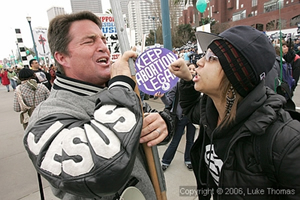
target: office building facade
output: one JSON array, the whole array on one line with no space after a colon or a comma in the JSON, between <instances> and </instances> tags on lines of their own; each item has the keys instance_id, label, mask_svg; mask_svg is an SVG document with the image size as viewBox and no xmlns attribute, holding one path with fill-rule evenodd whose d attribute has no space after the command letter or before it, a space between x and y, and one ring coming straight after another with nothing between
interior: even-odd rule
<instances>
[{"instance_id":1,"label":"office building facade","mask_svg":"<svg viewBox=\"0 0 300 200\"><path fill-rule=\"evenodd\" d=\"M63 7L51 7L51 8L47 10L47 13L49 22L55 17L58 15L66 14L65 13L65 11Z\"/></svg>"},{"instance_id":2,"label":"office building facade","mask_svg":"<svg viewBox=\"0 0 300 200\"><path fill-rule=\"evenodd\" d=\"M96 14L97 13L103 13L101 0L71 0L71 3L72 13L75 13L83 11L88 11L92 12Z\"/></svg>"}]
</instances>

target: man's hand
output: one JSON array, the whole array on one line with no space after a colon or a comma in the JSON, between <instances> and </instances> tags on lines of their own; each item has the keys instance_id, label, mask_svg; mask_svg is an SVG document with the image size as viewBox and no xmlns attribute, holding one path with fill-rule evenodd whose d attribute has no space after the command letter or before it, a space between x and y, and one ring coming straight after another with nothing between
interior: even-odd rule
<instances>
[{"instance_id":1,"label":"man's hand","mask_svg":"<svg viewBox=\"0 0 300 200\"><path fill-rule=\"evenodd\" d=\"M169 67L170 72L174 74L176 76L186 81L191 81L193 79L192 75L189 70L185 62L182 58L181 58L177 60L172 63L171 64Z\"/></svg>"},{"instance_id":2,"label":"man's hand","mask_svg":"<svg viewBox=\"0 0 300 200\"><path fill-rule=\"evenodd\" d=\"M128 61L129 61L130 58L135 58L137 57L137 53L133 51L127 51L122 55L120 55L116 62L113 65L112 63L111 72L111 78L112 78L119 75L124 75L130 77L131 77L131 75Z\"/></svg>"},{"instance_id":3,"label":"man's hand","mask_svg":"<svg viewBox=\"0 0 300 200\"><path fill-rule=\"evenodd\" d=\"M167 126L164 120L160 115L159 113L145 113L145 116L143 122L143 126L141 134L140 143L144 143L147 142L147 145L151 147L163 141L168 134Z\"/></svg>"}]
</instances>

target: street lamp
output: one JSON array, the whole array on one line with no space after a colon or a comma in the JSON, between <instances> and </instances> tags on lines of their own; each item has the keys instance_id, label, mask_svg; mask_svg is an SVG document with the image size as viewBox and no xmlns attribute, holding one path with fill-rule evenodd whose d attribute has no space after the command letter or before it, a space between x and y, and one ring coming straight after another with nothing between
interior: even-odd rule
<instances>
[{"instance_id":1,"label":"street lamp","mask_svg":"<svg viewBox=\"0 0 300 200\"><path fill-rule=\"evenodd\" d=\"M20 61L22 61L22 59L19 48L18 43L18 41L15 42L16 44L19 56ZM18 61L19 63L19 60Z\"/></svg>"},{"instance_id":2,"label":"street lamp","mask_svg":"<svg viewBox=\"0 0 300 200\"><path fill-rule=\"evenodd\" d=\"M153 25L154 39L154 46L156 43L156 37L155 24L155 16L148 16L148 19L152 19L153 21Z\"/></svg>"},{"instance_id":3,"label":"street lamp","mask_svg":"<svg viewBox=\"0 0 300 200\"><path fill-rule=\"evenodd\" d=\"M29 24L30 29L33 43L34 49L36 55L36 59L39 63L38 53L37 52L36 45L34 39L33 33L31 25L31 18L32 17L28 16L26 18Z\"/></svg>"},{"instance_id":4,"label":"street lamp","mask_svg":"<svg viewBox=\"0 0 300 200\"><path fill-rule=\"evenodd\" d=\"M11 59L11 63L15 65L16 65L15 57L14 54L13 50L10 51L12 52Z\"/></svg>"}]
</instances>

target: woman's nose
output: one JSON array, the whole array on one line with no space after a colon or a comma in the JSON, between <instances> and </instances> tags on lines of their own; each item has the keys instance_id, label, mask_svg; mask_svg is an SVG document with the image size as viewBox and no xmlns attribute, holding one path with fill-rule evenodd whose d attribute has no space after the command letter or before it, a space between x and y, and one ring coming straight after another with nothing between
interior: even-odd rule
<instances>
[{"instance_id":1,"label":"woman's nose","mask_svg":"<svg viewBox=\"0 0 300 200\"><path fill-rule=\"evenodd\" d=\"M205 62L205 57L203 57L199 59L196 63L198 67L203 67Z\"/></svg>"}]
</instances>

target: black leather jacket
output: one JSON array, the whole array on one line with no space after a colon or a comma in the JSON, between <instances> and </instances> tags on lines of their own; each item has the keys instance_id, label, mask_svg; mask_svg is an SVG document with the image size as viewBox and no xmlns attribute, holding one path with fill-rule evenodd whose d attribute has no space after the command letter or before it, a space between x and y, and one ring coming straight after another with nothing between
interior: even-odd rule
<instances>
[{"instance_id":1,"label":"black leather jacket","mask_svg":"<svg viewBox=\"0 0 300 200\"><path fill-rule=\"evenodd\" d=\"M139 141L143 121L140 100L133 90L135 83L127 76L118 76L111 79L108 88L103 88L57 74L50 96L35 108L24 136L24 145L35 168L53 186L52 190L57 197L70 200L85 199L113 199L116 193L121 193L133 176L139 181L135 186L140 189L147 199L154 199L155 195L145 163L144 153ZM161 111L161 115L165 120L170 131L172 126L169 122L171 118L165 113ZM157 112L145 104L143 108L145 112Z\"/></svg>"}]
</instances>

